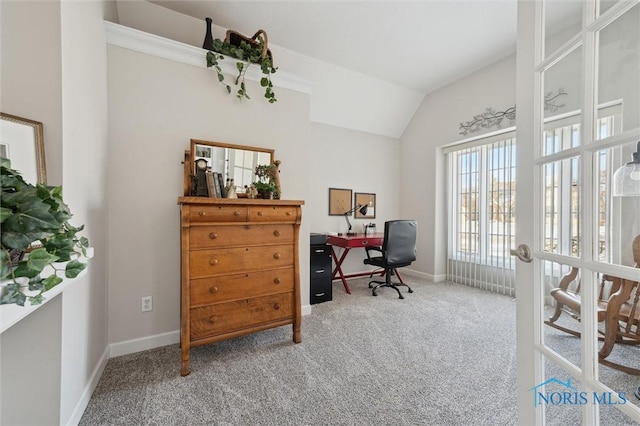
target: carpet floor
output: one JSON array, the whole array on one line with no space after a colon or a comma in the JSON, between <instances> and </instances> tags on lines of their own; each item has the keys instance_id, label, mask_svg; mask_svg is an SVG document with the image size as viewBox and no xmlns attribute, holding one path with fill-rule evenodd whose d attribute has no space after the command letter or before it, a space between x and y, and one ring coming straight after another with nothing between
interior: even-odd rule
<instances>
[{"instance_id":1,"label":"carpet floor","mask_svg":"<svg viewBox=\"0 0 640 426\"><path fill-rule=\"evenodd\" d=\"M301 344L293 344L290 325L197 348L191 349L191 375L180 377L180 351L177 344L110 359L79 425L512 425L516 422L515 299L457 284L426 282L409 276L405 280L415 289L401 301L393 289L381 289L378 297L372 297L365 279L349 281L353 295L346 294L338 282L334 283L333 300L313 306L312 314L303 317ZM580 425L579 415L568 410L547 416L547 424ZM600 424L638 424L612 408ZM625 375L623 382L612 379L627 391L640 384L638 378ZM562 345L579 346L579 339L571 338Z\"/></svg>"}]
</instances>

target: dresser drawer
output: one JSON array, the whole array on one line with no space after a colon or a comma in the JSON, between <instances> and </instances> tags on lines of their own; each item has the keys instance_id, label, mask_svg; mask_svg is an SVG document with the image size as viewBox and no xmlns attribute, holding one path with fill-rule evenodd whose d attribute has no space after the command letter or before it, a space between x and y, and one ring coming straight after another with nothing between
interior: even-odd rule
<instances>
[{"instance_id":1,"label":"dresser drawer","mask_svg":"<svg viewBox=\"0 0 640 426\"><path fill-rule=\"evenodd\" d=\"M294 245L281 245L246 247L194 250L190 251L189 255L190 265L189 272L191 278L198 278L202 277L243 272L260 271L294 266Z\"/></svg>"},{"instance_id":2,"label":"dresser drawer","mask_svg":"<svg viewBox=\"0 0 640 426\"><path fill-rule=\"evenodd\" d=\"M239 330L263 323L293 318L294 310L294 292L253 298L200 307L190 308L190 339L195 340Z\"/></svg>"},{"instance_id":3,"label":"dresser drawer","mask_svg":"<svg viewBox=\"0 0 640 426\"><path fill-rule=\"evenodd\" d=\"M228 225L198 226L190 227L189 231L190 245L193 248L224 247L251 244L251 245L289 243L293 241L294 231L293 224L268 224L263 225Z\"/></svg>"},{"instance_id":4,"label":"dresser drawer","mask_svg":"<svg viewBox=\"0 0 640 426\"><path fill-rule=\"evenodd\" d=\"M274 221L295 223L295 222L299 221L298 214L300 210L292 206L248 206L248 215L249 221L256 222L269 222Z\"/></svg>"},{"instance_id":5,"label":"dresser drawer","mask_svg":"<svg viewBox=\"0 0 640 426\"><path fill-rule=\"evenodd\" d=\"M261 296L278 292L284 292L293 291L294 287L294 269L291 268L266 271L254 272L196 279L190 280L190 301L191 305L200 305L220 302L244 298L248 296Z\"/></svg>"},{"instance_id":6,"label":"dresser drawer","mask_svg":"<svg viewBox=\"0 0 640 426\"><path fill-rule=\"evenodd\" d=\"M247 206L236 205L198 206L194 205L190 207L189 214L189 218L190 222L243 222L247 221Z\"/></svg>"}]
</instances>

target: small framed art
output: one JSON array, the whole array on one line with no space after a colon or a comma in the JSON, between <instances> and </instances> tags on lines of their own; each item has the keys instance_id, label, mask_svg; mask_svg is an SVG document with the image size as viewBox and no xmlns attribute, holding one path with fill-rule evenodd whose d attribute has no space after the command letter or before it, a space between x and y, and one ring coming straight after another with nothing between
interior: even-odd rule
<instances>
[{"instance_id":1,"label":"small framed art","mask_svg":"<svg viewBox=\"0 0 640 426\"><path fill-rule=\"evenodd\" d=\"M329 188L329 216L336 216L343 215L348 212L352 209L352 191L351 189Z\"/></svg>"},{"instance_id":2,"label":"small framed art","mask_svg":"<svg viewBox=\"0 0 640 426\"><path fill-rule=\"evenodd\" d=\"M375 193L361 193L355 192L355 205L367 205L367 211L365 216L360 211L360 209L356 209L354 213L354 217L359 219L362 218L368 219L369 218L375 218L376 201L376 197Z\"/></svg>"}]
</instances>

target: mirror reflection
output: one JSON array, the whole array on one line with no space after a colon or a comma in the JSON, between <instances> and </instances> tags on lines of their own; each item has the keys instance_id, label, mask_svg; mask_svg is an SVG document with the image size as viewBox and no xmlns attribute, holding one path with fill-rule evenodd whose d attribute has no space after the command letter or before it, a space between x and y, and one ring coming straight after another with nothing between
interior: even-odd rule
<instances>
[{"instance_id":1,"label":"mirror reflection","mask_svg":"<svg viewBox=\"0 0 640 426\"><path fill-rule=\"evenodd\" d=\"M207 162L207 166L211 171L222 174L224 182L233 179L236 191L240 193L245 191L245 187L249 186L257 180L255 173L256 166L271 164L274 160L274 149L263 148L191 139L191 153L192 163L198 160L203 159Z\"/></svg>"},{"instance_id":2,"label":"mirror reflection","mask_svg":"<svg viewBox=\"0 0 640 426\"><path fill-rule=\"evenodd\" d=\"M0 157L10 159L12 168L20 172L25 181L34 185L37 183L46 184L46 174L42 123L28 119L3 113L0 113Z\"/></svg>"}]
</instances>

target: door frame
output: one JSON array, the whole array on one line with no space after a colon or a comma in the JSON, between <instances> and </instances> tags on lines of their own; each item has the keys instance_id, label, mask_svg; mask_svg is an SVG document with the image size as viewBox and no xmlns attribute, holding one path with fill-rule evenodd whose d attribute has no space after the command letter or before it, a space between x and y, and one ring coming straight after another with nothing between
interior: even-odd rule
<instances>
[{"instance_id":1,"label":"door frame","mask_svg":"<svg viewBox=\"0 0 640 426\"><path fill-rule=\"evenodd\" d=\"M601 142L594 140L597 103L598 31L640 3L636 0L620 2L614 5L596 21L597 0L583 1L582 19L584 23L580 32L548 57L544 58L544 5L542 1L518 0L518 37L516 70L517 74L516 101L518 108L516 120L517 156L517 174L516 231L518 242L532 245L533 263L518 262L516 268L517 388L518 424L545 424L544 404L534 405L531 390L545 380L544 362L552 362L578 380L585 389L600 392L611 390L598 380L598 352L596 309L596 272L610 273L628 279L635 279L627 267L597 261L593 251L595 213L593 209L593 156L597 150L633 141L640 133L640 129L632 129L609 141ZM576 257L542 252L542 201L535 207L533 200L543 200L541 169L546 163L579 155L581 171L580 181L582 205L581 213L582 233L580 256ZM576 48L582 48L582 62L581 145L570 154L563 153L542 158L540 148L543 138L544 119L543 114L543 73ZM581 367L574 365L545 346L543 335L544 294L543 271L544 261L553 261L580 268L582 272L582 292L583 303L581 327ZM599 424L599 407L595 404L586 404L582 410L582 424ZM640 417L640 406L635 403L615 406L631 418Z\"/></svg>"}]
</instances>

